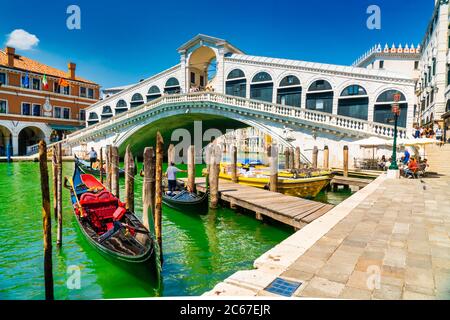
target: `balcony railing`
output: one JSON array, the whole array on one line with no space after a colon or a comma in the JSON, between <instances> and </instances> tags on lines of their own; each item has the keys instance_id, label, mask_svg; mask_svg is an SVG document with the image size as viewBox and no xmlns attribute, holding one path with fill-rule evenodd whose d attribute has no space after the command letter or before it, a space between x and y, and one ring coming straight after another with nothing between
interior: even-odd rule
<instances>
[{"instance_id":1,"label":"balcony railing","mask_svg":"<svg viewBox=\"0 0 450 320\"><path fill-rule=\"evenodd\" d=\"M245 111L251 111L269 116L277 116L287 120L301 120L316 123L335 128L381 136L388 138L393 138L394 134L394 127L390 125L362 120L339 115L289 106L254 100L212 92L200 92L194 93L171 95L165 95L133 109L109 119L87 127L72 134L68 135L67 139L71 141L77 140L83 138L91 132L97 132L106 129L119 123L130 119L152 109L162 106L167 105L179 104L189 102L210 102L228 106L235 109ZM398 136L403 138L406 137L406 128L398 128Z\"/></svg>"}]
</instances>

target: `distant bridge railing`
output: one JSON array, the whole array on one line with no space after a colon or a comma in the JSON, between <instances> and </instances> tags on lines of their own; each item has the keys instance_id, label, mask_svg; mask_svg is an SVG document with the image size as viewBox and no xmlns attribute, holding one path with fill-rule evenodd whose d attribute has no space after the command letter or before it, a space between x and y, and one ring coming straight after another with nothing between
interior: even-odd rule
<instances>
[{"instance_id":1,"label":"distant bridge railing","mask_svg":"<svg viewBox=\"0 0 450 320\"><path fill-rule=\"evenodd\" d=\"M380 136L387 138L393 138L394 134L394 126L372 122L324 112L265 102L211 92L200 92L194 93L170 95L166 95L111 118L77 131L68 135L64 142L74 142L88 137L91 132L99 133L98 132L139 115L146 111L156 108L160 106L188 102L207 102L216 103L247 111L253 111L265 114L279 116L287 120L302 120L333 127L337 129L342 129ZM407 132L405 128L398 128L398 137L405 138Z\"/></svg>"}]
</instances>

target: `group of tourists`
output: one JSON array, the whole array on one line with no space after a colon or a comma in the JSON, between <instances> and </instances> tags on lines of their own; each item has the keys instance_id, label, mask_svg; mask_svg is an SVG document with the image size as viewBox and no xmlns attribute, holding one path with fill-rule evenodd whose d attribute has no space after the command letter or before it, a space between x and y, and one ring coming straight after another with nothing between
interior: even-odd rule
<instances>
[{"instance_id":1,"label":"group of tourists","mask_svg":"<svg viewBox=\"0 0 450 320\"><path fill-rule=\"evenodd\" d=\"M438 141L442 141L443 139L443 131L440 126L437 126L435 131L432 127L423 128L425 127L416 126L415 129L414 134L414 138L434 138Z\"/></svg>"},{"instance_id":2,"label":"group of tourists","mask_svg":"<svg viewBox=\"0 0 450 320\"><path fill-rule=\"evenodd\" d=\"M423 159L419 156L412 156L407 149L404 154L398 161L398 167L402 175L407 178L416 178L419 172L424 173L428 167L427 159ZM392 162L392 158L387 159L384 154L378 162L378 165L381 170L386 170L390 167Z\"/></svg>"}]
</instances>

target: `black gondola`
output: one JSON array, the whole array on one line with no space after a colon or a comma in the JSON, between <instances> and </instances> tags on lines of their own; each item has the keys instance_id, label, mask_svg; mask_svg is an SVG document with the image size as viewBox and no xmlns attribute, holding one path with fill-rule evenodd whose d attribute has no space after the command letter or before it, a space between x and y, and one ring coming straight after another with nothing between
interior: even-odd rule
<instances>
[{"instance_id":1,"label":"black gondola","mask_svg":"<svg viewBox=\"0 0 450 320\"><path fill-rule=\"evenodd\" d=\"M176 191L171 195L164 193L162 199L164 204L178 211L183 212L202 214L207 213L208 209L208 193L201 195L185 190Z\"/></svg>"},{"instance_id":2,"label":"black gondola","mask_svg":"<svg viewBox=\"0 0 450 320\"><path fill-rule=\"evenodd\" d=\"M90 174L97 176L100 176L100 170L102 170L104 175L105 175L105 171L102 167L101 169L91 167L90 162L80 159L76 156L74 156L75 158L75 163L76 163L83 173ZM124 177L125 175L125 170L123 169L119 169L119 175L120 177Z\"/></svg>"},{"instance_id":3,"label":"black gondola","mask_svg":"<svg viewBox=\"0 0 450 320\"><path fill-rule=\"evenodd\" d=\"M133 213L126 209L124 204L101 184L95 177L89 174L83 174L76 163L72 181L66 178L64 185L70 190L73 209L78 224L82 232L90 244L98 250L102 255L128 267L132 266L157 267L153 270L159 270L156 257L159 251L157 242L154 237ZM70 182L69 186L66 182Z\"/></svg>"}]
</instances>

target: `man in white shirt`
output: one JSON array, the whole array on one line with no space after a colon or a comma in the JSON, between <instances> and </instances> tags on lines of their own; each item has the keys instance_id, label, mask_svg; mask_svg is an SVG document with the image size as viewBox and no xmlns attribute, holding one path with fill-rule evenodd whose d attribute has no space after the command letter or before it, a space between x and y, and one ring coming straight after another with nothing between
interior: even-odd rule
<instances>
[{"instance_id":1,"label":"man in white shirt","mask_svg":"<svg viewBox=\"0 0 450 320\"><path fill-rule=\"evenodd\" d=\"M170 162L170 163L166 171L166 175L168 179L168 183L169 195L172 195L176 188L177 183L176 182L176 173L179 172L187 172L186 170L182 170L177 168L173 162Z\"/></svg>"},{"instance_id":2,"label":"man in white shirt","mask_svg":"<svg viewBox=\"0 0 450 320\"><path fill-rule=\"evenodd\" d=\"M90 161L90 167L92 168L93 163L97 162L97 153L94 149L93 147L92 147L90 152L88 153Z\"/></svg>"}]
</instances>

